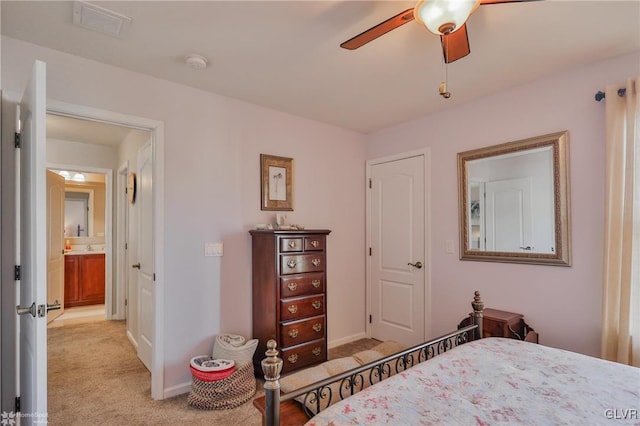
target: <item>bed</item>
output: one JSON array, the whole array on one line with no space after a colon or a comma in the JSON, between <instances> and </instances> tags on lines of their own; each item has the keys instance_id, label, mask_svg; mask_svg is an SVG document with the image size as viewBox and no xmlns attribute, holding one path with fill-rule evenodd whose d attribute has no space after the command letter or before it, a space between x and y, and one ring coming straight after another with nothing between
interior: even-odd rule
<instances>
[{"instance_id":1,"label":"bed","mask_svg":"<svg viewBox=\"0 0 640 426\"><path fill-rule=\"evenodd\" d=\"M263 364L265 375L265 395L264 424L352 425L375 424L473 424L482 425L518 423L525 424L613 424L640 424L640 369L579 354L522 341L495 337L480 339L483 305L477 292L473 304L474 324L442 337L361 367L280 396L277 352L274 341Z\"/></svg>"}]
</instances>

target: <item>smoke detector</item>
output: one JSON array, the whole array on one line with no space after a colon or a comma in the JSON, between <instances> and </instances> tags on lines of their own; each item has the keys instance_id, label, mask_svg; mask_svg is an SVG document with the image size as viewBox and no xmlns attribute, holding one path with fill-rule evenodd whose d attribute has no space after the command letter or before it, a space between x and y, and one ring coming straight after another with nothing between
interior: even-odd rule
<instances>
[{"instance_id":1,"label":"smoke detector","mask_svg":"<svg viewBox=\"0 0 640 426\"><path fill-rule=\"evenodd\" d=\"M190 67L196 69L203 69L207 67L208 63L207 59L203 56L196 54L190 54L185 57L185 63Z\"/></svg>"},{"instance_id":2,"label":"smoke detector","mask_svg":"<svg viewBox=\"0 0 640 426\"><path fill-rule=\"evenodd\" d=\"M131 22L131 18L101 7L81 1L75 1L73 5L73 23L84 28L99 32L119 38L123 38Z\"/></svg>"}]
</instances>

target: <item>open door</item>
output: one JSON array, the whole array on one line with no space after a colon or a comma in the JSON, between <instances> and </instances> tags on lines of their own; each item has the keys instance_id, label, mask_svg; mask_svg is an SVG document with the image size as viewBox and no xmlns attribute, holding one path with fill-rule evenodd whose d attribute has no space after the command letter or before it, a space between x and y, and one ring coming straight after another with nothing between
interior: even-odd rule
<instances>
[{"instance_id":1,"label":"open door","mask_svg":"<svg viewBox=\"0 0 640 426\"><path fill-rule=\"evenodd\" d=\"M20 134L20 143L16 155L16 212L17 231L16 242L16 259L19 266L19 305L16 310L19 317L17 325L19 356L19 375L17 388L20 399L20 408L22 424L28 425L46 422L47 410L47 329L46 324L47 302L47 272L46 197L45 159L46 153L46 63L39 61L35 61L30 80L25 90L20 106L20 122L16 132Z\"/></svg>"},{"instance_id":2,"label":"open door","mask_svg":"<svg viewBox=\"0 0 640 426\"><path fill-rule=\"evenodd\" d=\"M138 356L147 368L152 371L152 359L154 338L153 333L154 303L154 291L155 271L153 246L153 191L152 178L153 174L152 153L152 146L150 140L138 150L137 173L134 178L135 182L129 189L134 191L132 197L137 205L138 253L138 262L132 266L137 269L139 334L137 351Z\"/></svg>"},{"instance_id":3,"label":"open door","mask_svg":"<svg viewBox=\"0 0 640 426\"><path fill-rule=\"evenodd\" d=\"M63 313L64 307L64 230L65 204L65 179L57 173L47 170L46 174L47 198L47 303L51 305L59 304L62 308L48 312L47 319L47 323L51 322Z\"/></svg>"}]
</instances>

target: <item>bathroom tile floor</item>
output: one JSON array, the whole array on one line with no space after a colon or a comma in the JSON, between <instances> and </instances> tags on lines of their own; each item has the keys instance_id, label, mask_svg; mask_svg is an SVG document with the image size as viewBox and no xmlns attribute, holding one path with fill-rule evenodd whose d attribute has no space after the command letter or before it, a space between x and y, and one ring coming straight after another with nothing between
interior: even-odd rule
<instances>
[{"instance_id":1,"label":"bathroom tile floor","mask_svg":"<svg viewBox=\"0 0 640 426\"><path fill-rule=\"evenodd\" d=\"M105 305L93 305L68 308L63 312L63 314L48 324L48 328L59 327L67 325L72 325L106 320L105 319Z\"/></svg>"}]
</instances>

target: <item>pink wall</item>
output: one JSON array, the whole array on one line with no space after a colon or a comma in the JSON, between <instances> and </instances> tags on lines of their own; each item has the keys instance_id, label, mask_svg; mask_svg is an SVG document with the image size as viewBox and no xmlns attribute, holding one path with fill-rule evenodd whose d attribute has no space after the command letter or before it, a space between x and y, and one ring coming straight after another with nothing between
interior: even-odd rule
<instances>
[{"instance_id":1,"label":"pink wall","mask_svg":"<svg viewBox=\"0 0 640 426\"><path fill-rule=\"evenodd\" d=\"M215 336L223 331L251 336L251 240L248 231L255 223L271 222L274 212L260 211L260 153L294 157L294 212L289 213L290 223L333 230L328 239L328 338L330 343L361 335L364 331L364 191L365 155L364 138L361 134L140 74L2 36L2 95L16 100L24 88L34 60L39 59L47 63L48 99L162 121L165 129L164 173L158 179L164 186L164 220L165 258L160 260L164 265L164 329L165 393L169 395L189 391L191 380L188 364L190 357L211 351ZM204 257L204 242L223 242L224 257Z\"/></svg>"},{"instance_id":2,"label":"pink wall","mask_svg":"<svg viewBox=\"0 0 640 426\"><path fill-rule=\"evenodd\" d=\"M522 313L530 325L540 333L540 343L592 355L599 355L604 197L604 105L594 102L594 94L606 85L621 83L628 77L640 75L640 54L636 53L558 74L521 86L400 125L367 136L367 158L372 159L425 147L431 148L431 292L432 332L434 336L450 331L470 309L469 303L474 290L480 290L488 307ZM454 240L458 245L458 223L456 154L462 151L554 132L569 129L573 267L564 267L460 261L457 254L445 254L445 240Z\"/></svg>"}]
</instances>

